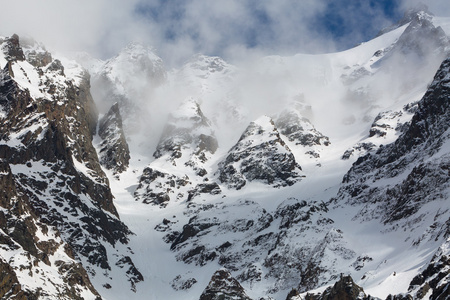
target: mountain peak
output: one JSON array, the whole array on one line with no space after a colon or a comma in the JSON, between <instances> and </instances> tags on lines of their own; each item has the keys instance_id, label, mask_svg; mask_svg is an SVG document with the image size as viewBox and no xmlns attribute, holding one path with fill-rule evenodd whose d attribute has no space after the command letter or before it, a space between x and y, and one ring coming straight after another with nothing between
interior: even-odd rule
<instances>
[{"instance_id":1,"label":"mountain peak","mask_svg":"<svg viewBox=\"0 0 450 300\"><path fill-rule=\"evenodd\" d=\"M238 281L234 278L228 270L224 269L220 269L214 273L209 284L200 297L200 300L210 300L229 299L248 300L252 300L246 295L245 291Z\"/></svg>"},{"instance_id":2,"label":"mountain peak","mask_svg":"<svg viewBox=\"0 0 450 300\"><path fill-rule=\"evenodd\" d=\"M163 60L156 54L156 50L152 47L139 42L132 42L125 46L122 50L119 54L119 55L123 55L124 54L128 56L134 57L138 55L145 55L152 59L153 60Z\"/></svg>"},{"instance_id":3,"label":"mountain peak","mask_svg":"<svg viewBox=\"0 0 450 300\"><path fill-rule=\"evenodd\" d=\"M405 24L415 17L415 16L424 14L433 15L433 13L429 11L429 10L428 6L421 2L418 3L418 4L413 7L408 9L404 14L403 18L399 21L402 22L403 20L404 24Z\"/></svg>"},{"instance_id":4,"label":"mountain peak","mask_svg":"<svg viewBox=\"0 0 450 300\"><path fill-rule=\"evenodd\" d=\"M226 183L228 187L239 190L246 185L247 181L252 181L257 180L276 187L286 186L290 186L299 181L301 177L300 173L301 169L290 149L282 139L273 121L270 117L264 115L251 122L239 140L229 152L225 160L219 163L219 179L222 183Z\"/></svg>"},{"instance_id":5,"label":"mountain peak","mask_svg":"<svg viewBox=\"0 0 450 300\"><path fill-rule=\"evenodd\" d=\"M19 40L19 36L17 34L13 34L11 37L7 38L3 42L3 46L2 44L1 49L5 55L5 58L9 61L24 61L25 59L22 48L21 48Z\"/></svg>"},{"instance_id":6,"label":"mountain peak","mask_svg":"<svg viewBox=\"0 0 450 300\"><path fill-rule=\"evenodd\" d=\"M435 15L433 13L429 11L428 6L420 2L415 6L406 10L402 18L395 24L390 26L383 29L378 33L376 37L380 36L391 31L396 29L402 26L407 24L416 19L420 20L424 19L431 20L431 17Z\"/></svg>"}]
</instances>

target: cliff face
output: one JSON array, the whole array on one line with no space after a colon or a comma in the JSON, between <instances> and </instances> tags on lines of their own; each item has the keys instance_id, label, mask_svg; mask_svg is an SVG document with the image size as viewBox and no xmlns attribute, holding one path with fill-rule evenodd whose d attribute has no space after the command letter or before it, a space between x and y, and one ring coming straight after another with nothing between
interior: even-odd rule
<instances>
[{"instance_id":1,"label":"cliff face","mask_svg":"<svg viewBox=\"0 0 450 300\"><path fill-rule=\"evenodd\" d=\"M1 72L0 91L0 156L2 172L0 181L2 193L0 203L3 209L0 215L2 235L9 244L9 251L16 248L35 258L27 260L31 269L37 265L33 261L41 261L63 274L64 283L62 288L69 294L71 280L77 283L76 287L98 295L80 261L105 269L111 269L111 264L104 241L112 246L127 243L130 230L119 220L107 178L101 168L96 151L92 144L97 124L97 112L90 92L89 75L80 68L65 69L60 60L50 59L45 50L36 45L23 50L18 42L18 37L14 36L3 41L2 47L7 63ZM8 261L14 272L24 266ZM57 259L59 252L63 252L64 260ZM37 287L30 286L26 289L37 291ZM31 57L33 64L27 61L27 57Z\"/></svg>"},{"instance_id":2,"label":"cliff face","mask_svg":"<svg viewBox=\"0 0 450 300\"><path fill-rule=\"evenodd\" d=\"M115 175L124 171L128 168L130 157L130 153L123 129L122 120L118 103L115 103L104 117L99 121L99 131L98 133L101 139L100 152L99 154L100 158L100 163L107 169L112 170Z\"/></svg>"},{"instance_id":3,"label":"cliff face","mask_svg":"<svg viewBox=\"0 0 450 300\"><path fill-rule=\"evenodd\" d=\"M380 147L376 153L366 155L358 159L343 179L344 184L339 193L339 197L356 205L361 204L365 207L360 213L373 211L365 217L379 218L386 224L393 224L400 220L412 219L426 203L444 198L445 192L449 187L449 175L448 171L449 159L446 149L446 144L449 138L448 130L450 122L449 102L450 90L450 59L446 59L442 64L427 92L419 103L418 108L407 128L404 132L395 142L384 147ZM437 217L435 229L437 235L445 234L445 221ZM369 182L381 182L376 188L371 188ZM389 182L382 180L389 178ZM415 242L420 243L420 239Z\"/></svg>"},{"instance_id":4,"label":"cliff face","mask_svg":"<svg viewBox=\"0 0 450 300\"><path fill-rule=\"evenodd\" d=\"M219 163L219 180L230 188L241 189L249 181L259 180L269 185L276 187L292 185L300 180L301 176L301 169L290 149L281 138L279 133L274 123L270 117L263 116L250 124L240 138L236 145L229 151L225 159Z\"/></svg>"}]
</instances>

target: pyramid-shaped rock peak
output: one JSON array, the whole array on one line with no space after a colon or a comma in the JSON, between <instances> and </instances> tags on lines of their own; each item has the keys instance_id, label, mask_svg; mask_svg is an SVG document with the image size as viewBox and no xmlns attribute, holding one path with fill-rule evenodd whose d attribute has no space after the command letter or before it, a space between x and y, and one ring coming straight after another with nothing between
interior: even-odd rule
<instances>
[{"instance_id":1,"label":"pyramid-shaped rock peak","mask_svg":"<svg viewBox=\"0 0 450 300\"><path fill-rule=\"evenodd\" d=\"M0 269L4 269L6 263L12 267L13 272L6 270L6 275L13 284L15 272L21 284L15 290L19 294L21 285L27 294L25 298L38 298L40 294L50 298L66 297L70 298L85 297L93 299L100 296L90 282L91 268L106 270L119 270L124 267L121 278L130 280L133 285L144 278L133 277L139 273L123 249L131 232L119 218L107 177L101 168L93 140L97 125L97 113L94 101L90 93L89 76L78 64L65 59L51 59L51 55L44 55L42 59L28 61L30 48L25 49L27 60L9 62L11 70L2 70L0 74L0 113L2 120L0 127L0 205L2 257ZM37 45L34 53L44 53ZM0 61L5 61L5 54L0 52ZM112 247L119 250L111 254ZM12 298L14 294L8 294L6 298ZM9 76L13 70L16 77Z\"/></svg>"},{"instance_id":2,"label":"pyramid-shaped rock peak","mask_svg":"<svg viewBox=\"0 0 450 300\"><path fill-rule=\"evenodd\" d=\"M351 276L345 276L341 274L340 280L336 282L333 286L326 289L323 293L315 294L307 294L304 299L307 300L375 300L375 298L366 295L363 289L354 282ZM287 298L287 300L302 299L298 297L292 296Z\"/></svg>"},{"instance_id":3,"label":"pyramid-shaped rock peak","mask_svg":"<svg viewBox=\"0 0 450 300\"><path fill-rule=\"evenodd\" d=\"M300 111L294 107L282 111L275 120L275 123L280 133L286 136L289 141L293 142L297 145L307 146L307 147L323 145L324 146L329 146L330 142L328 137L319 132L307 118L301 115Z\"/></svg>"},{"instance_id":4,"label":"pyramid-shaped rock peak","mask_svg":"<svg viewBox=\"0 0 450 300\"><path fill-rule=\"evenodd\" d=\"M214 273L208 285L201 295L199 300L251 300L251 298L246 294L244 289L238 281L232 276L228 270L224 269L220 269Z\"/></svg>"},{"instance_id":5,"label":"pyramid-shaped rock peak","mask_svg":"<svg viewBox=\"0 0 450 300\"><path fill-rule=\"evenodd\" d=\"M257 180L269 185L276 187L292 185L296 182L300 180L300 174L301 168L296 161L294 156L289 148L281 138L279 133L272 119L266 116L262 116L250 124L242 135L237 143L228 153L225 159L219 163L219 168L218 172L220 181L227 184L229 188L240 189L249 181Z\"/></svg>"},{"instance_id":6,"label":"pyramid-shaped rock peak","mask_svg":"<svg viewBox=\"0 0 450 300\"><path fill-rule=\"evenodd\" d=\"M198 102L191 98L186 101L174 112L170 116L154 155L155 158L159 158L164 155L168 155L167 159L176 164L176 160L183 157L187 159L186 164L190 165L195 169L198 165L207 161L211 154L214 154L218 147L218 143L209 120L203 113Z\"/></svg>"},{"instance_id":7,"label":"pyramid-shaped rock peak","mask_svg":"<svg viewBox=\"0 0 450 300\"><path fill-rule=\"evenodd\" d=\"M444 30L440 26L435 26L432 15L424 11L421 11L410 15L407 22L403 25L410 23L395 43L389 48L384 50L386 54L375 66L379 65L393 56L400 55L416 55L420 58L426 58L432 55L431 57L436 57L439 61L443 60L450 47L450 41Z\"/></svg>"}]
</instances>

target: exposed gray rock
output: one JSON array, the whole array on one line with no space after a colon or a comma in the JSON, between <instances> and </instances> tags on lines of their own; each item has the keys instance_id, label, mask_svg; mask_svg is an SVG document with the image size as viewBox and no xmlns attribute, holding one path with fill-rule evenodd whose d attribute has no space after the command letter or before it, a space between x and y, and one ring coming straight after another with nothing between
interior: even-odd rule
<instances>
[{"instance_id":1,"label":"exposed gray rock","mask_svg":"<svg viewBox=\"0 0 450 300\"><path fill-rule=\"evenodd\" d=\"M338 200L361 208L355 218L367 219L378 219L388 227L408 228L411 233L411 243L417 245L425 241L443 239L448 233L448 221L444 215L449 208L439 208L441 203L445 201L450 185L450 175L449 171L450 159L449 154L440 150L450 138L449 134L450 118L449 104L450 90L450 59L446 59L442 64L428 90L419 103L412 119L398 139L394 143L381 147L374 153L368 154L358 159L343 179L343 185L338 194ZM423 232L414 232L414 228L420 228L426 221L433 224ZM421 208L430 203L435 203L435 210L428 207L426 215Z\"/></svg>"},{"instance_id":2,"label":"exposed gray rock","mask_svg":"<svg viewBox=\"0 0 450 300\"><path fill-rule=\"evenodd\" d=\"M253 181L257 180L274 187L289 186L294 184L301 179L301 168L295 160L294 156L288 147L281 138L279 133L275 126L274 122L269 117L263 116L249 125L235 146L229 151L227 156L219 165L218 175L221 182L226 183L229 188L240 189L249 181Z\"/></svg>"},{"instance_id":3,"label":"exposed gray rock","mask_svg":"<svg viewBox=\"0 0 450 300\"><path fill-rule=\"evenodd\" d=\"M151 204L160 205L161 207L165 207L171 199L175 200L176 199L180 200L188 196L176 191L182 187L192 184L187 176L181 178L175 175L165 173L148 167L144 169L137 188L134 194L135 199L147 204Z\"/></svg>"},{"instance_id":4,"label":"exposed gray rock","mask_svg":"<svg viewBox=\"0 0 450 300\"><path fill-rule=\"evenodd\" d=\"M431 20L432 16L426 12L422 11L411 15L411 19L408 26L393 46L385 50L385 55L371 67L377 67L386 62L392 57L399 55L411 55L414 57L422 59L435 60L436 58L440 61L443 60L448 53L449 49L450 41L443 29L440 27L435 27ZM416 63L421 63L419 59ZM427 63L427 61L423 61L422 63Z\"/></svg>"},{"instance_id":5,"label":"exposed gray rock","mask_svg":"<svg viewBox=\"0 0 450 300\"><path fill-rule=\"evenodd\" d=\"M86 267L90 265L108 270L114 265L114 258L109 257L106 245L113 247L126 244L131 233L125 224L120 221L113 202L108 180L101 168L92 140L97 127L97 111L90 93L89 74L80 72L76 80L65 76L64 67L59 60L55 60L44 68L30 68L34 74L27 74L21 69L17 70L25 77L34 75L40 77L39 90L42 96L36 97L26 89L22 89L10 75L9 70L2 70L0 89L0 108L6 116L7 121L0 121L0 168L4 171L0 176L0 205L4 210L0 215L0 227L15 244L23 255L29 258L24 267L29 268L32 273L38 271L39 265L35 260L49 265L58 248L63 249L67 257L58 254L57 272L62 281L54 282L48 281L62 297L73 298L84 292L99 295L90 282ZM49 237L45 240L40 240L38 232ZM84 268L78 261L83 259L88 264Z\"/></svg>"},{"instance_id":6,"label":"exposed gray rock","mask_svg":"<svg viewBox=\"0 0 450 300\"><path fill-rule=\"evenodd\" d=\"M309 147L321 145L325 146L329 146L330 144L329 138L317 131L308 119L304 117L302 117L299 111L295 109L290 109L282 112L279 117L276 117L275 124L279 132L288 138L290 142L295 142L296 145L300 145Z\"/></svg>"},{"instance_id":7,"label":"exposed gray rock","mask_svg":"<svg viewBox=\"0 0 450 300\"><path fill-rule=\"evenodd\" d=\"M199 175L204 176L201 165L208 160L211 154L214 154L218 147L218 142L211 127L211 123L203 113L198 103L194 99L189 99L179 107L177 111L173 112L170 116L154 155L155 158L159 158L166 154L168 160L176 165L178 159L185 155L188 159L185 165L191 167L195 170L200 171Z\"/></svg>"},{"instance_id":8,"label":"exposed gray rock","mask_svg":"<svg viewBox=\"0 0 450 300\"><path fill-rule=\"evenodd\" d=\"M1 49L5 55L5 58L9 61L24 61L25 59L25 55L24 55L22 47L20 46L19 37L17 34L14 34L10 37L5 39L1 44Z\"/></svg>"},{"instance_id":9,"label":"exposed gray rock","mask_svg":"<svg viewBox=\"0 0 450 300\"><path fill-rule=\"evenodd\" d=\"M100 147L100 152L99 154L100 162L106 169L113 170L114 175L124 171L128 168L130 157L130 153L123 129L121 116L118 103L115 103L104 117L99 121L99 135L102 140Z\"/></svg>"},{"instance_id":10,"label":"exposed gray rock","mask_svg":"<svg viewBox=\"0 0 450 300\"><path fill-rule=\"evenodd\" d=\"M416 6L411 8L406 11L405 12L402 18L395 24L386 28L382 29L377 35L377 37L391 31L396 29L404 25L409 23L419 16L418 15L424 14L432 16L433 15L429 10L428 6L422 3L418 3Z\"/></svg>"},{"instance_id":11,"label":"exposed gray rock","mask_svg":"<svg viewBox=\"0 0 450 300\"><path fill-rule=\"evenodd\" d=\"M354 282L351 276L344 276L341 274L340 280L336 282L333 286L326 289L323 293L315 294L307 294L304 299L307 300L377 300L374 298L366 295L363 289ZM291 300L296 299L292 296L287 298L287 300Z\"/></svg>"},{"instance_id":12,"label":"exposed gray rock","mask_svg":"<svg viewBox=\"0 0 450 300\"><path fill-rule=\"evenodd\" d=\"M200 296L200 300L252 300L246 295L245 291L238 281L231 275L229 271L225 269L222 269L215 272L212 277L210 282L206 288Z\"/></svg>"}]
</instances>

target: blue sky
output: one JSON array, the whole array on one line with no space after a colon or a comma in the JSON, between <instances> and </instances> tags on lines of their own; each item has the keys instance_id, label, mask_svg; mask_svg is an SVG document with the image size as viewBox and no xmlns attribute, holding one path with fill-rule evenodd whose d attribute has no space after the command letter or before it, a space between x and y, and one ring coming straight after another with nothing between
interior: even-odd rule
<instances>
[{"instance_id":1,"label":"blue sky","mask_svg":"<svg viewBox=\"0 0 450 300\"><path fill-rule=\"evenodd\" d=\"M336 0L330 2L324 12L316 16L315 20L319 33L325 35L330 36L336 43L338 49L345 49L361 42L366 41L374 37L383 27L396 22L403 16L404 9L399 5L399 1L385 0L356 1Z\"/></svg>"},{"instance_id":2,"label":"blue sky","mask_svg":"<svg viewBox=\"0 0 450 300\"><path fill-rule=\"evenodd\" d=\"M13 1L0 0L2 11L8 11L0 19L0 35L27 34L44 43L47 47L65 51L86 51L97 57L104 59L111 57L133 40L152 46L168 65L178 65L197 52L209 55L219 55L231 60L255 53L263 55L273 54L290 55L297 53L318 53L343 50L370 39L381 29L397 21L403 14L407 6L413 5L417 0L228 0L224 1L202 0L80 0L76 1L62 0L46 0L46 5L34 0ZM448 0L423 0L437 15L450 16L450 5Z\"/></svg>"},{"instance_id":3,"label":"blue sky","mask_svg":"<svg viewBox=\"0 0 450 300\"><path fill-rule=\"evenodd\" d=\"M373 1L345 0L323 1L281 1L278 5L284 14L280 14L272 5L267 5L268 1L248 0L250 1L240 1L236 8L238 18L219 13L210 16L200 15L216 33L220 34L221 38L217 42L216 49L211 49L212 54L219 54L226 44L233 43L242 45L249 48L261 48L269 52L278 51L300 51L307 52L341 50L348 48L374 37L378 31L384 27L396 22L403 15L403 8L398 1L387 0ZM168 42L173 42L186 36L191 39L200 43L204 37L199 29L201 20L189 20L191 7L200 6L197 1L167 0L169 1L143 1L137 5L136 10L137 15L161 25L164 35ZM328 40L328 42L310 44L313 40ZM288 22L290 26L280 25ZM214 9L208 12L214 13ZM305 34L305 28L309 33ZM316 39L310 37L315 35Z\"/></svg>"}]
</instances>

